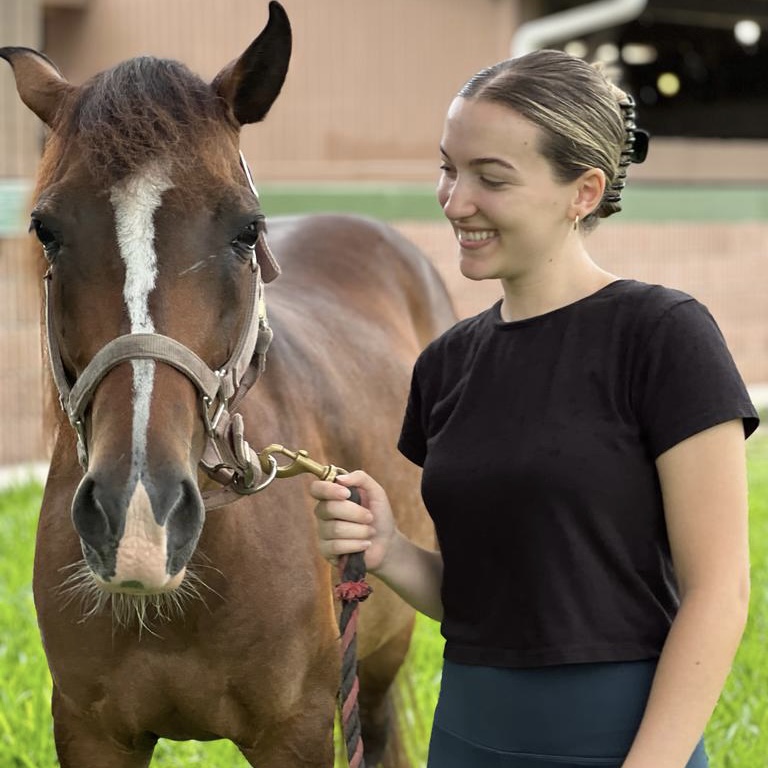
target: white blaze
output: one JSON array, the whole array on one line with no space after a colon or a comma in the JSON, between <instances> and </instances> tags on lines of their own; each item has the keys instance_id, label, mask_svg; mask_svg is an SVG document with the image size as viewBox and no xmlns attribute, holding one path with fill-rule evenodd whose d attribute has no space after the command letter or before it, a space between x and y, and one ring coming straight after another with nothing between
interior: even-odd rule
<instances>
[{"instance_id":1,"label":"white blaze","mask_svg":"<svg viewBox=\"0 0 768 768\"><path fill-rule=\"evenodd\" d=\"M167 175L154 165L112 186L110 198L114 211L117 241L121 258L125 266L125 280L123 294L130 322L130 333L155 333L155 327L149 311L149 296L155 286L157 275L157 257L154 245L154 216L161 204L163 192L172 187ZM125 530L118 548L114 582L133 581L142 583L145 589L157 589L167 585L166 564L167 542L166 531L155 522L150 499L141 481L147 458L147 438L151 399L154 381L155 363L150 360L133 360L132 466L130 477L139 479L126 513Z\"/></svg>"},{"instance_id":2,"label":"white blaze","mask_svg":"<svg viewBox=\"0 0 768 768\"><path fill-rule=\"evenodd\" d=\"M142 172L129 177L114 185L111 191L110 199L114 209L117 240L121 258L125 266L125 281L123 294L129 316L131 333L154 333L155 329L149 310L149 295L154 288L157 275L157 258L154 246L154 216L161 203L162 193L173 186L165 173L153 165ZM146 458L147 431L155 365L151 360L132 360L134 399L133 406L132 443L133 469L140 473Z\"/></svg>"}]
</instances>

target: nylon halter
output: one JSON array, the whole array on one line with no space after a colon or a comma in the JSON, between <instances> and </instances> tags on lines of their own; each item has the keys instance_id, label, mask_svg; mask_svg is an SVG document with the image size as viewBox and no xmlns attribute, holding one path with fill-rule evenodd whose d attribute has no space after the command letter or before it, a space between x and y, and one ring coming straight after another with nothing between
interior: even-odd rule
<instances>
[{"instance_id":1,"label":"nylon halter","mask_svg":"<svg viewBox=\"0 0 768 768\"><path fill-rule=\"evenodd\" d=\"M192 350L170 337L154 333L125 334L112 340L99 350L72 385L68 379L53 326L53 316L50 297L51 267L45 274L44 287L46 342L53 380L58 392L60 404L76 433L78 460L84 472L88 469L89 458L85 422L87 410L99 384L114 367L127 361L145 359L166 363L182 373L192 382L200 396L201 410L207 438L199 468L221 485L220 489L202 493L206 509L213 509L228 503L239 495L255 493L268 485L276 474L277 463L272 457L268 474L264 479L259 461L245 440L242 415L233 411L264 370L267 351L272 339L264 298L264 282L272 282L281 272L266 239L266 223L260 207L256 220L258 235L250 262L250 290L245 309L246 317L232 355L221 368L213 370ZM259 197L242 151L240 161L249 186L259 204Z\"/></svg>"}]
</instances>

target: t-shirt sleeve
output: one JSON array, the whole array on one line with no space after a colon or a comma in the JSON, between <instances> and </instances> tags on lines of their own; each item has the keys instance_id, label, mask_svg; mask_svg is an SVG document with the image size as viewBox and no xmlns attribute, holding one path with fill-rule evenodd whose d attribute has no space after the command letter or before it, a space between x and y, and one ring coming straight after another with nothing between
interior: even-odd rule
<instances>
[{"instance_id":1,"label":"t-shirt sleeve","mask_svg":"<svg viewBox=\"0 0 768 768\"><path fill-rule=\"evenodd\" d=\"M418 373L419 365L418 360L411 379L411 386L398 445L399 451L408 459L419 466L423 466L426 455L426 437L423 420L424 414L422 409L423 405Z\"/></svg>"},{"instance_id":2,"label":"t-shirt sleeve","mask_svg":"<svg viewBox=\"0 0 768 768\"><path fill-rule=\"evenodd\" d=\"M687 299L667 309L648 334L640 355L642 362L636 369L634 385L636 409L643 435L654 458L685 439L715 425L738 418L742 418L747 438L757 427L760 421L721 332L709 311L695 299Z\"/></svg>"}]
</instances>

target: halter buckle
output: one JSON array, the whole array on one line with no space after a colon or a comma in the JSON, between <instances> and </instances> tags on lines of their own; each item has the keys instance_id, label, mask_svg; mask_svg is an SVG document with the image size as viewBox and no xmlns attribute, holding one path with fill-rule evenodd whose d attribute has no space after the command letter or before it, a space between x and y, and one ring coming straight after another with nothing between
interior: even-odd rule
<instances>
[{"instance_id":1,"label":"halter buckle","mask_svg":"<svg viewBox=\"0 0 768 768\"><path fill-rule=\"evenodd\" d=\"M202 395L203 405L203 419L206 432L211 438L215 435L215 431L227 406L226 400L220 398L211 416L212 401L207 395Z\"/></svg>"}]
</instances>

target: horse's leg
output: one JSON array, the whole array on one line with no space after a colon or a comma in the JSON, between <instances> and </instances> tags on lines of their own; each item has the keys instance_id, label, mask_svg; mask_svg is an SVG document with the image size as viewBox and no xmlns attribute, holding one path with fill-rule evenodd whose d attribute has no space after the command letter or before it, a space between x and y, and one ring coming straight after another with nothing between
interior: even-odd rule
<instances>
[{"instance_id":1,"label":"horse's leg","mask_svg":"<svg viewBox=\"0 0 768 768\"><path fill-rule=\"evenodd\" d=\"M258 742L253 748L237 745L241 752L250 765L260 768L333 768L335 759L333 737L336 700L332 692L319 691L316 695L307 694L303 697L301 708L295 715L269 727L260 733Z\"/></svg>"},{"instance_id":2,"label":"horse's leg","mask_svg":"<svg viewBox=\"0 0 768 768\"><path fill-rule=\"evenodd\" d=\"M52 711L54 723L54 737L57 754L61 768L148 768L157 739L147 735L137 740L132 748L118 744L116 740L102 732L94 731L93 724L74 713L64 704L54 685L52 701Z\"/></svg>"},{"instance_id":3,"label":"horse's leg","mask_svg":"<svg viewBox=\"0 0 768 768\"><path fill-rule=\"evenodd\" d=\"M408 650L413 625L413 621L378 649L360 662L358 674L360 683L359 704L366 765L372 768L380 765L384 768L410 768L410 764L400 741L393 703L393 682Z\"/></svg>"},{"instance_id":4,"label":"horse's leg","mask_svg":"<svg viewBox=\"0 0 768 768\"><path fill-rule=\"evenodd\" d=\"M334 768L333 726L326 727L323 734L315 734L312 738L307 738L306 730L298 723L290 723L287 730L279 729L269 736L267 744L262 744L254 748L239 746L240 751L250 765L259 768Z\"/></svg>"}]
</instances>

